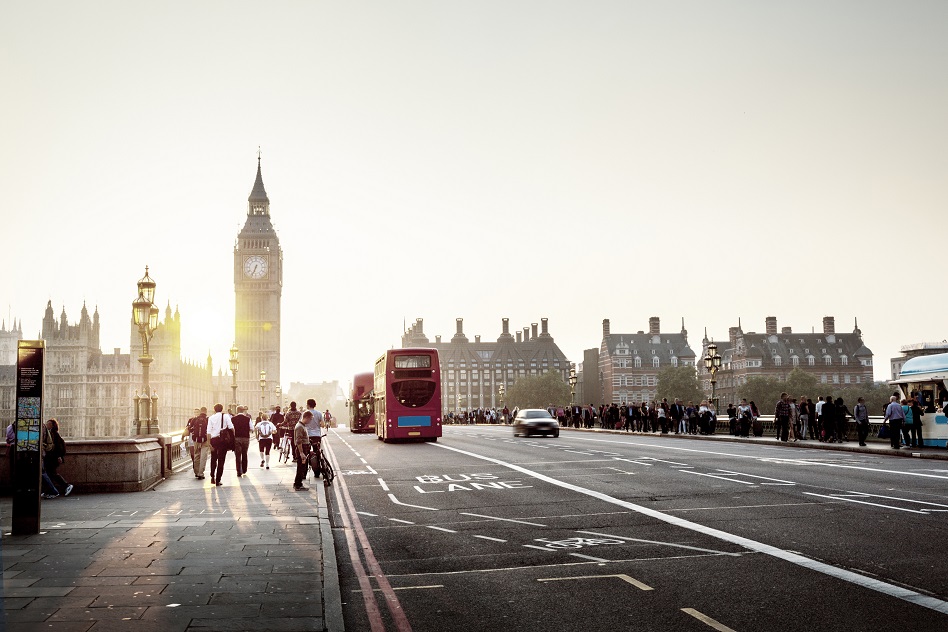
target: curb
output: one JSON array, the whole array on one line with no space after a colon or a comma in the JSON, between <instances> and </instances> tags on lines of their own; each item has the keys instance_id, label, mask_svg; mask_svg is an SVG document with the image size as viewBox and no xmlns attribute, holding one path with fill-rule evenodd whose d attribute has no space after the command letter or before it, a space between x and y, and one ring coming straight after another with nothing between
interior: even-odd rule
<instances>
[{"instance_id":1,"label":"curb","mask_svg":"<svg viewBox=\"0 0 948 632\"><path fill-rule=\"evenodd\" d=\"M318 487L318 517L323 563L323 603L325 630L329 632L345 632L339 577L338 565L335 553L333 533L331 528L327 498L327 488L320 479Z\"/></svg>"}]
</instances>

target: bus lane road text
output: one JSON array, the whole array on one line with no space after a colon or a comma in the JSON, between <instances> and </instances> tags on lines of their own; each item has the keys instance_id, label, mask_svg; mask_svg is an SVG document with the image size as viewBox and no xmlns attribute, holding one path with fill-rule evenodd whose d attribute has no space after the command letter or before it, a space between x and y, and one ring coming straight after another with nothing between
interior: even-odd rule
<instances>
[{"instance_id":1,"label":"bus lane road text","mask_svg":"<svg viewBox=\"0 0 948 632\"><path fill-rule=\"evenodd\" d=\"M414 485L414 489L421 494L466 491L480 491L489 489L508 490L529 488L533 485L525 485L519 480L513 480L501 481L499 476L488 473L474 473L470 474L451 474L426 475L415 477L422 485Z\"/></svg>"}]
</instances>

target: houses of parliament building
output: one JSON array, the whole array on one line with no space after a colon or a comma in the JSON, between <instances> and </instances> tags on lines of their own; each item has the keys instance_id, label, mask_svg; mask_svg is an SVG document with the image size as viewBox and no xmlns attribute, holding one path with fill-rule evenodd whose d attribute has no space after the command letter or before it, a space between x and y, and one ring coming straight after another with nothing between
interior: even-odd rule
<instances>
[{"instance_id":1,"label":"houses of parliament building","mask_svg":"<svg viewBox=\"0 0 948 632\"><path fill-rule=\"evenodd\" d=\"M96 308L91 315L83 304L78 321L71 324L64 307L57 319L50 300L46 306L39 337L46 341L43 416L60 420L64 437L109 438L133 436L133 398L142 389L141 340L138 330L128 315L130 351L123 354L119 348L104 353L100 345L100 314ZM235 342L240 354L238 401L258 401L261 376L274 385L280 383L280 305L282 285L282 251L269 215L269 200L263 186L259 155L256 177L248 202L247 219L234 245ZM189 361L181 356L181 313L169 303L150 343L151 364L149 385L158 397L157 417L162 433L182 429L196 406L232 401L231 376L219 367L215 373L210 355L203 361ZM5 426L15 418L17 341L24 339L22 321L0 324L0 418ZM226 366L227 358L221 358L217 366Z\"/></svg>"}]
</instances>

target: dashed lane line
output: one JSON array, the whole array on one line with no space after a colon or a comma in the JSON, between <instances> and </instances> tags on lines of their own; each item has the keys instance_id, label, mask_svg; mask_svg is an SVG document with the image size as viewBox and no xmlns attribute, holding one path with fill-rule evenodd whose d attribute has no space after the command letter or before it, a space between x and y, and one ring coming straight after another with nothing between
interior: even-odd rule
<instances>
[{"instance_id":1,"label":"dashed lane line","mask_svg":"<svg viewBox=\"0 0 948 632\"><path fill-rule=\"evenodd\" d=\"M460 515L470 516L500 521L509 522L531 526L542 527L546 527L547 525L531 522L520 520L497 517L478 514L473 513L459 512Z\"/></svg>"},{"instance_id":2,"label":"dashed lane line","mask_svg":"<svg viewBox=\"0 0 948 632\"><path fill-rule=\"evenodd\" d=\"M590 556L577 553L570 553L571 556L592 561L597 562L603 563L607 563L611 561L607 559Z\"/></svg>"},{"instance_id":3,"label":"dashed lane line","mask_svg":"<svg viewBox=\"0 0 948 632\"><path fill-rule=\"evenodd\" d=\"M753 486L754 483L747 481L743 481L739 480L729 477L687 470L678 470L687 473L702 476L726 481Z\"/></svg>"},{"instance_id":4,"label":"dashed lane line","mask_svg":"<svg viewBox=\"0 0 948 632\"><path fill-rule=\"evenodd\" d=\"M389 521L396 522L404 524L412 525L416 524L415 522L394 518L388 518Z\"/></svg>"},{"instance_id":5,"label":"dashed lane line","mask_svg":"<svg viewBox=\"0 0 948 632\"><path fill-rule=\"evenodd\" d=\"M505 543L507 542L507 540L481 535L474 535L473 537L477 538L496 542Z\"/></svg>"},{"instance_id":6,"label":"dashed lane line","mask_svg":"<svg viewBox=\"0 0 948 632\"><path fill-rule=\"evenodd\" d=\"M927 511L916 510L860 500L857 499L839 495L830 495L818 494L810 492L802 492L806 495L830 499L836 501L841 501L873 506L882 508L886 508L899 511L924 515L928 515ZM948 608L944 611L948 614Z\"/></svg>"},{"instance_id":7,"label":"dashed lane line","mask_svg":"<svg viewBox=\"0 0 948 632\"><path fill-rule=\"evenodd\" d=\"M457 533L457 531L441 527L430 525L425 526L430 529L437 530L449 533Z\"/></svg>"},{"instance_id":8,"label":"dashed lane line","mask_svg":"<svg viewBox=\"0 0 948 632\"><path fill-rule=\"evenodd\" d=\"M655 589L646 584L637 580L626 574L611 574L609 575L593 575L569 577L548 578L538 579L539 582L565 581L569 581L591 579L618 578L644 591L651 591Z\"/></svg>"}]
</instances>

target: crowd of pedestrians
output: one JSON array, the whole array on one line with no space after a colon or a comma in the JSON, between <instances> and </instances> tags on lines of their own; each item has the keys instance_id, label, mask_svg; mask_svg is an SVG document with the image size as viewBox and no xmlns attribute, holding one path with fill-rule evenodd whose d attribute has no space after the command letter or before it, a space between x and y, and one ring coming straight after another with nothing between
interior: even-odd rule
<instances>
[{"instance_id":1,"label":"crowd of pedestrians","mask_svg":"<svg viewBox=\"0 0 948 632\"><path fill-rule=\"evenodd\" d=\"M311 459L309 455L317 453L332 421L332 417L328 410L323 413L316 409L316 400L307 399L306 411L300 411L293 401L285 415L279 405L259 413L255 420L247 413L247 406L238 406L234 415L225 411L223 404L215 404L209 416L207 407L195 408L193 417L188 420L184 433L192 463L195 479L205 480L208 462L212 486L222 486L228 452L233 452L236 478L248 475L249 461L249 447L252 439L256 439L260 457L260 468L270 470L271 450L285 440L290 444L293 459L297 469L293 485L295 490L306 491L303 482L311 466L316 477L321 475L317 459Z\"/></svg>"}]
</instances>

